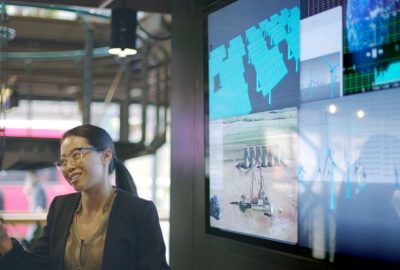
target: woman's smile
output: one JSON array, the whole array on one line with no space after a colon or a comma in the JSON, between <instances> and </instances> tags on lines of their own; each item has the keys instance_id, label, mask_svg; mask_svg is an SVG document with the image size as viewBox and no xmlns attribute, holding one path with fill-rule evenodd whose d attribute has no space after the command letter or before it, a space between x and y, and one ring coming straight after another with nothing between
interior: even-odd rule
<instances>
[{"instance_id":1,"label":"woman's smile","mask_svg":"<svg viewBox=\"0 0 400 270\"><path fill-rule=\"evenodd\" d=\"M81 173L75 172L77 173L72 173L68 175L69 182L72 184L74 184L79 181L80 178L82 173Z\"/></svg>"}]
</instances>

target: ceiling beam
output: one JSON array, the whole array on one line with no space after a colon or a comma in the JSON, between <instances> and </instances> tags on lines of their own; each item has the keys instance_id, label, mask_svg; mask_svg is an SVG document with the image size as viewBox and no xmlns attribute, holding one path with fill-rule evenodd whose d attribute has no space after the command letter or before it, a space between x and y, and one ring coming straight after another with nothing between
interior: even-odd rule
<instances>
[{"instance_id":1,"label":"ceiling beam","mask_svg":"<svg viewBox=\"0 0 400 270\"><path fill-rule=\"evenodd\" d=\"M40 3L43 4L56 5L71 6L75 6L94 7L98 7L100 1L98 0L87 0L83 1L79 0L54 0L56 1L50 0L31 1L21 0L13 0L9 1L6 1L11 3L13 2L21 4L22 3L32 3L36 4Z\"/></svg>"},{"instance_id":2,"label":"ceiling beam","mask_svg":"<svg viewBox=\"0 0 400 270\"><path fill-rule=\"evenodd\" d=\"M122 4L122 0L88 0L84 1L78 0L51 0L29 1L12 0L7 2L26 3L39 3L52 5L75 6L89 7L102 8L112 8L116 6L120 6ZM139 11L159 13L172 13L172 0L126 0L127 5Z\"/></svg>"},{"instance_id":3,"label":"ceiling beam","mask_svg":"<svg viewBox=\"0 0 400 270\"><path fill-rule=\"evenodd\" d=\"M99 0L99 4L98 7L105 8L110 8L122 6L123 2L125 2L127 6L128 6L139 11L151 12L160 13L172 13L172 0L117 0Z\"/></svg>"}]
</instances>

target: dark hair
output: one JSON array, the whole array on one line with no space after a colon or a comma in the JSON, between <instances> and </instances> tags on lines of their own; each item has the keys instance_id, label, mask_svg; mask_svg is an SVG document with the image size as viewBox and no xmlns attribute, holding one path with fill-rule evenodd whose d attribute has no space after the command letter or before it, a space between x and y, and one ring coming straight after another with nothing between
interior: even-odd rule
<instances>
[{"instance_id":1,"label":"dark hair","mask_svg":"<svg viewBox=\"0 0 400 270\"><path fill-rule=\"evenodd\" d=\"M64 133L61 141L70 136L76 136L85 138L92 146L100 149L104 149L108 148L112 150L113 157L110 163L108 171L110 175L115 169L116 173L116 186L121 189L133 194L133 195L138 196L136 187L133 179L131 175L125 166L122 162L118 160L115 151L115 147L113 142L109 134L103 129L99 127L92 125L88 124L84 124L73 128L69 130Z\"/></svg>"}]
</instances>

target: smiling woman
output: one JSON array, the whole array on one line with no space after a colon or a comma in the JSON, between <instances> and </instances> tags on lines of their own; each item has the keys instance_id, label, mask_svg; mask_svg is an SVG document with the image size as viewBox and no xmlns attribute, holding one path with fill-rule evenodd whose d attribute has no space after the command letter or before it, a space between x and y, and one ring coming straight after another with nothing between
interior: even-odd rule
<instances>
[{"instance_id":1,"label":"smiling woman","mask_svg":"<svg viewBox=\"0 0 400 270\"><path fill-rule=\"evenodd\" d=\"M77 192L72 194L56 197L53 201L48 212L47 223L41 236L31 251L25 251L16 240L9 237L2 225L0 225L0 254L0 269L7 269L146 269L169 269L165 257L165 245L163 240L156 208L152 202L138 198L136 188L131 175L122 162L117 159L112 139L106 131L98 127L90 125L81 125L66 132L61 140L60 157L58 164L65 178ZM115 170L116 187L111 185L110 178Z\"/></svg>"}]
</instances>

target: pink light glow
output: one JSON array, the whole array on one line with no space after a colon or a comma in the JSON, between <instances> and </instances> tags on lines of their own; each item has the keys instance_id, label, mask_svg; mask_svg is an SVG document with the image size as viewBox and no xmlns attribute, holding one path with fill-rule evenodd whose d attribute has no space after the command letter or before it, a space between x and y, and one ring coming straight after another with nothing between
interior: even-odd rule
<instances>
[{"instance_id":1,"label":"pink light glow","mask_svg":"<svg viewBox=\"0 0 400 270\"><path fill-rule=\"evenodd\" d=\"M64 132L64 131L59 130L43 129L20 128L6 128L4 132L4 136L11 137L21 137L42 138L61 138Z\"/></svg>"}]
</instances>

